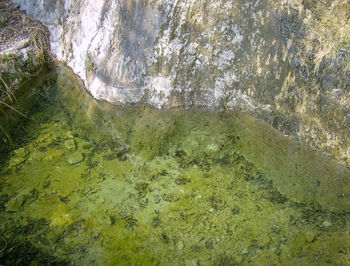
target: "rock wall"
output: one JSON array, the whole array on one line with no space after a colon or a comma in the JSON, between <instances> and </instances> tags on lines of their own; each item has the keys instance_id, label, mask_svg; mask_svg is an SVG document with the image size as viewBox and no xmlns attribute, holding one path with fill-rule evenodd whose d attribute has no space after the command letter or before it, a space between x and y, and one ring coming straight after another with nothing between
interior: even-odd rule
<instances>
[{"instance_id":1,"label":"rock wall","mask_svg":"<svg viewBox=\"0 0 350 266\"><path fill-rule=\"evenodd\" d=\"M350 166L350 89L350 2L345 0L257 0L216 1L198 0L94 0L14 0L27 12L47 25L51 33L51 47L57 58L67 63L83 80L88 90L95 98L117 104L148 104L157 108L180 107L200 107L218 109L238 109L247 110L257 118L262 119L286 134L291 135L314 148L326 152L339 161Z\"/></svg>"}]
</instances>

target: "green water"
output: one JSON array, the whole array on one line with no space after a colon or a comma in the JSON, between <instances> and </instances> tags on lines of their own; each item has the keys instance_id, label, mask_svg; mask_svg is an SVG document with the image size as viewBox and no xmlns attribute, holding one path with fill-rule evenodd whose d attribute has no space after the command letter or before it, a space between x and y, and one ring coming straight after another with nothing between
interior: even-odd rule
<instances>
[{"instance_id":1,"label":"green water","mask_svg":"<svg viewBox=\"0 0 350 266\"><path fill-rule=\"evenodd\" d=\"M350 265L349 178L349 170L323 155L311 150L280 134L271 128L245 114L199 110L157 110L140 106L122 108L95 101L83 90L81 85L67 69L60 67L29 82L23 87L27 93L19 96L20 108L31 120L7 112L0 122L10 125L11 121L24 126L11 126L12 144L3 137L2 142L3 153L0 184L0 263L7 265L75 264L80 265L335 265ZM8 157L6 151L12 149Z\"/></svg>"}]
</instances>

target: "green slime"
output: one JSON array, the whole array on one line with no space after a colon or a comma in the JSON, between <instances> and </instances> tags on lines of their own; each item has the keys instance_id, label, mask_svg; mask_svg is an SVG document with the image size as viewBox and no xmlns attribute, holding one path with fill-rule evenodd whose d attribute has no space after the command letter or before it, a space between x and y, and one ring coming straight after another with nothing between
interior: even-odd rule
<instances>
[{"instance_id":1,"label":"green slime","mask_svg":"<svg viewBox=\"0 0 350 266\"><path fill-rule=\"evenodd\" d=\"M18 97L18 108L33 119L28 120L5 109L1 123L18 124L18 120L26 124L20 131L16 126L9 131L16 141L13 145L15 149L2 164L0 184L0 230L8 245L0 254L0 262L8 264L33 264L124 265L274 265L315 265L332 264L345 265L350 263L349 182L349 170L326 156L308 148L244 113L197 110L157 110L143 106L119 107L96 101L85 91L80 81L65 67L59 66L49 73L43 74L24 85L22 96ZM10 150L8 145L3 150Z\"/></svg>"}]
</instances>

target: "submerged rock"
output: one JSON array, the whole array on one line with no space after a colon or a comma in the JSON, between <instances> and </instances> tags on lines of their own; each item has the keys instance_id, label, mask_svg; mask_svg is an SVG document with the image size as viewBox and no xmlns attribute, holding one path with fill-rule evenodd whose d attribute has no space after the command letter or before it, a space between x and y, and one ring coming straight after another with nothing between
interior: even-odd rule
<instances>
[{"instance_id":1,"label":"submerged rock","mask_svg":"<svg viewBox=\"0 0 350 266\"><path fill-rule=\"evenodd\" d=\"M176 246L178 250L182 250L184 248L184 244L182 240L180 240L178 241Z\"/></svg>"},{"instance_id":2,"label":"submerged rock","mask_svg":"<svg viewBox=\"0 0 350 266\"><path fill-rule=\"evenodd\" d=\"M101 225L108 226L109 226L113 224L113 219L108 215L103 215L98 217L98 221Z\"/></svg>"},{"instance_id":3,"label":"submerged rock","mask_svg":"<svg viewBox=\"0 0 350 266\"><path fill-rule=\"evenodd\" d=\"M313 230L308 230L310 231L306 231L305 234L305 240L310 243L315 241L317 237L319 234L319 233Z\"/></svg>"},{"instance_id":4,"label":"submerged rock","mask_svg":"<svg viewBox=\"0 0 350 266\"><path fill-rule=\"evenodd\" d=\"M31 191L26 190L20 192L9 200L6 205L6 211L9 212L16 212L21 211L24 206L24 205L28 204L32 202L38 198L38 192L35 188Z\"/></svg>"},{"instance_id":5,"label":"submerged rock","mask_svg":"<svg viewBox=\"0 0 350 266\"><path fill-rule=\"evenodd\" d=\"M328 228L332 226L332 223L326 220L322 223L322 225L324 228Z\"/></svg>"},{"instance_id":6,"label":"submerged rock","mask_svg":"<svg viewBox=\"0 0 350 266\"><path fill-rule=\"evenodd\" d=\"M11 157L10 161L9 168L16 166L24 162L28 159L29 155L29 152L24 148L20 148L14 151L15 155Z\"/></svg>"},{"instance_id":7,"label":"submerged rock","mask_svg":"<svg viewBox=\"0 0 350 266\"><path fill-rule=\"evenodd\" d=\"M24 198L23 195L19 195L21 196L13 197L6 205L6 211L9 212L16 212L20 211L24 202Z\"/></svg>"},{"instance_id":8,"label":"submerged rock","mask_svg":"<svg viewBox=\"0 0 350 266\"><path fill-rule=\"evenodd\" d=\"M71 150L75 150L76 148L76 147L74 139L69 139L67 140L66 140L64 144L67 149Z\"/></svg>"},{"instance_id":9,"label":"submerged rock","mask_svg":"<svg viewBox=\"0 0 350 266\"><path fill-rule=\"evenodd\" d=\"M24 148L20 148L14 151L14 153L15 153L17 157L24 158L28 156L28 151Z\"/></svg>"},{"instance_id":10,"label":"submerged rock","mask_svg":"<svg viewBox=\"0 0 350 266\"><path fill-rule=\"evenodd\" d=\"M84 159L84 158L83 154L78 152L79 153L72 154L67 160L67 161L70 165L74 165L79 163L83 161Z\"/></svg>"}]
</instances>

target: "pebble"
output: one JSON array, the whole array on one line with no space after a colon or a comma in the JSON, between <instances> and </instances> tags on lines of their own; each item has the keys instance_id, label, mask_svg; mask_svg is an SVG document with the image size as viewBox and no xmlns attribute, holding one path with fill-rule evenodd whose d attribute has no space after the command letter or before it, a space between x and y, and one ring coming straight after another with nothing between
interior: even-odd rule
<instances>
[{"instance_id":1,"label":"pebble","mask_svg":"<svg viewBox=\"0 0 350 266\"><path fill-rule=\"evenodd\" d=\"M66 140L64 144L67 149L71 150L75 150L76 148L76 147L74 139L69 139L67 140Z\"/></svg>"},{"instance_id":2,"label":"pebble","mask_svg":"<svg viewBox=\"0 0 350 266\"><path fill-rule=\"evenodd\" d=\"M98 217L98 220L101 225L109 226L112 225L112 221L110 216L106 215Z\"/></svg>"},{"instance_id":3,"label":"pebble","mask_svg":"<svg viewBox=\"0 0 350 266\"><path fill-rule=\"evenodd\" d=\"M187 260L185 263L186 266L195 266L199 265L199 263L198 259L195 259L191 260Z\"/></svg>"},{"instance_id":4,"label":"pebble","mask_svg":"<svg viewBox=\"0 0 350 266\"><path fill-rule=\"evenodd\" d=\"M43 160L52 161L54 157L52 154L50 154L46 156L43 158Z\"/></svg>"},{"instance_id":5,"label":"pebble","mask_svg":"<svg viewBox=\"0 0 350 266\"><path fill-rule=\"evenodd\" d=\"M18 165L24 162L28 159L29 154L24 148L20 148L14 151L15 155L10 159L10 168Z\"/></svg>"},{"instance_id":6,"label":"pebble","mask_svg":"<svg viewBox=\"0 0 350 266\"><path fill-rule=\"evenodd\" d=\"M249 253L247 248L246 248L242 250L241 253L243 255L247 255Z\"/></svg>"},{"instance_id":7,"label":"pebble","mask_svg":"<svg viewBox=\"0 0 350 266\"><path fill-rule=\"evenodd\" d=\"M317 232L315 231L307 231L305 234L305 240L310 243L315 241L315 240L317 236Z\"/></svg>"},{"instance_id":8,"label":"pebble","mask_svg":"<svg viewBox=\"0 0 350 266\"><path fill-rule=\"evenodd\" d=\"M26 161L26 157L19 157L15 156L11 158L10 161L10 166L9 166L10 168L18 165Z\"/></svg>"},{"instance_id":9,"label":"pebble","mask_svg":"<svg viewBox=\"0 0 350 266\"><path fill-rule=\"evenodd\" d=\"M182 250L184 248L184 244L182 240L179 240L177 243L177 248L178 250Z\"/></svg>"},{"instance_id":10,"label":"pebble","mask_svg":"<svg viewBox=\"0 0 350 266\"><path fill-rule=\"evenodd\" d=\"M265 235L261 235L258 240L259 244L261 247L265 247L269 245L271 241L271 238L267 235L263 234Z\"/></svg>"},{"instance_id":11,"label":"pebble","mask_svg":"<svg viewBox=\"0 0 350 266\"><path fill-rule=\"evenodd\" d=\"M65 136L67 137L65 138L74 138L74 136L73 132L69 131L68 131Z\"/></svg>"},{"instance_id":12,"label":"pebble","mask_svg":"<svg viewBox=\"0 0 350 266\"><path fill-rule=\"evenodd\" d=\"M333 225L332 224L332 223L326 220L322 223L323 227L327 228Z\"/></svg>"},{"instance_id":13,"label":"pebble","mask_svg":"<svg viewBox=\"0 0 350 266\"><path fill-rule=\"evenodd\" d=\"M170 194L165 194L162 196L163 200L164 200L168 202L175 202L179 200L179 196L177 196L177 195L173 193L168 193Z\"/></svg>"},{"instance_id":14,"label":"pebble","mask_svg":"<svg viewBox=\"0 0 350 266\"><path fill-rule=\"evenodd\" d=\"M24 202L24 195L20 195L16 197L13 197L6 205L6 211L9 212L16 212L20 211Z\"/></svg>"},{"instance_id":15,"label":"pebble","mask_svg":"<svg viewBox=\"0 0 350 266\"><path fill-rule=\"evenodd\" d=\"M27 156L28 154L28 153L24 148L20 148L14 151L14 153L19 157L23 158Z\"/></svg>"},{"instance_id":16,"label":"pebble","mask_svg":"<svg viewBox=\"0 0 350 266\"><path fill-rule=\"evenodd\" d=\"M67 159L69 160L67 160L70 165L72 165L82 162L84 159L83 155L81 154L83 153L76 153L72 155Z\"/></svg>"}]
</instances>

